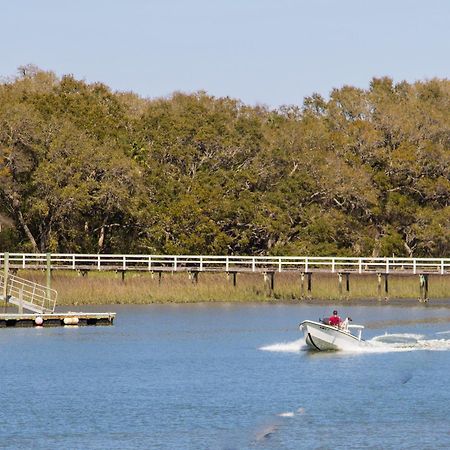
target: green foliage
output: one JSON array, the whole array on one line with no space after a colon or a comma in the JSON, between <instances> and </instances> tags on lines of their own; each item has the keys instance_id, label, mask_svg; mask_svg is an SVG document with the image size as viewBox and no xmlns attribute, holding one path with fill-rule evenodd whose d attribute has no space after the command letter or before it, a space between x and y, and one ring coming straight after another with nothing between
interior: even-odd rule
<instances>
[{"instance_id":1,"label":"green foliage","mask_svg":"<svg viewBox=\"0 0 450 450\"><path fill-rule=\"evenodd\" d=\"M446 80L396 84L389 78L373 79L368 91L348 86L333 90L328 101L315 93L300 106L284 106L276 110L248 106L230 98L214 98L201 91L191 95L176 93L165 99L147 100L130 93L115 93L101 83L88 84L71 76L60 77L27 65L16 79L0 85L0 213L13 223L0 233L1 250L69 252L136 252L190 254L283 254L299 255L448 256L450 249L450 82Z\"/></svg>"},{"instance_id":2,"label":"green foliage","mask_svg":"<svg viewBox=\"0 0 450 450\"><path fill-rule=\"evenodd\" d=\"M0 252L7 251L14 252L20 249L19 237L19 233L13 229L8 228L0 230Z\"/></svg>"}]
</instances>

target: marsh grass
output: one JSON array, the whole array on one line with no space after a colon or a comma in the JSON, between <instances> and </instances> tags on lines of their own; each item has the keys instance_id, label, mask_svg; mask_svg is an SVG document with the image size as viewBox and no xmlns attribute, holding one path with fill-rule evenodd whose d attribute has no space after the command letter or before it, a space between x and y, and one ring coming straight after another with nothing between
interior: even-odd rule
<instances>
[{"instance_id":1,"label":"marsh grass","mask_svg":"<svg viewBox=\"0 0 450 450\"><path fill-rule=\"evenodd\" d=\"M108 272L89 272L86 276L70 271L54 271L52 275L52 287L58 291L58 305L109 304L189 303L194 302L241 302L302 301L300 275L296 273L276 273L274 291L270 291L269 284L260 273L237 274L237 285L233 286L232 278L223 273L199 273L197 283L186 273L163 273L160 280L158 273L126 272L124 282L120 273ZM342 284L342 297L339 293L338 274L313 274L311 298L332 301L363 300L378 300L378 282L376 274L351 274L350 279L350 292L346 291L345 277ZM419 297L419 275L403 276L389 275L389 299L414 299L416 302ZM448 298L450 294L450 276L429 275L429 298ZM18 275L45 285L45 273L36 271L21 271ZM308 298L306 278L304 284L304 299ZM384 301L384 278L381 293Z\"/></svg>"}]
</instances>

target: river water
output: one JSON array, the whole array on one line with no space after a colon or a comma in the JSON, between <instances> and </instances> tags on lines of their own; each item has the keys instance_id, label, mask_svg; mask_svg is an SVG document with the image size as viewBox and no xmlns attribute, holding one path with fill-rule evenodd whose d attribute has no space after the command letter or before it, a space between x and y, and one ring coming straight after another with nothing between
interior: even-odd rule
<instances>
[{"instance_id":1,"label":"river water","mask_svg":"<svg viewBox=\"0 0 450 450\"><path fill-rule=\"evenodd\" d=\"M77 449L315 449L341 448L426 449L450 448L450 309L445 306L408 306L382 305L341 307L340 314L352 316L354 323L367 325L364 334L368 347L358 352L311 353L306 350L297 324L304 319L314 320L331 313L332 307L320 305L274 305L199 304L195 305L105 306L95 310L118 312L116 322L113 327L78 327L27 329L1 329L0 448Z\"/></svg>"}]
</instances>

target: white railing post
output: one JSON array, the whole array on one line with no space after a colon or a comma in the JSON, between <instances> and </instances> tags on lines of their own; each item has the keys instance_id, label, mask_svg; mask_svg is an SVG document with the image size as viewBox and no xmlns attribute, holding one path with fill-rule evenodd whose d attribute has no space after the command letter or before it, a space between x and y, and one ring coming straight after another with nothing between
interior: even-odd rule
<instances>
[{"instance_id":1,"label":"white railing post","mask_svg":"<svg viewBox=\"0 0 450 450\"><path fill-rule=\"evenodd\" d=\"M25 253L22 258L22 268L26 269L25 268L26 266L26 262Z\"/></svg>"},{"instance_id":2,"label":"white railing post","mask_svg":"<svg viewBox=\"0 0 450 450\"><path fill-rule=\"evenodd\" d=\"M277 271L281 272L282 270L282 260L280 256L278 264L279 266L279 270Z\"/></svg>"},{"instance_id":3,"label":"white railing post","mask_svg":"<svg viewBox=\"0 0 450 450\"><path fill-rule=\"evenodd\" d=\"M226 256L226 272L229 272L229 258L230 257Z\"/></svg>"},{"instance_id":4,"label":"white railing post","mask_svg":"<svg viewBox=\"0 0 450 450\"><path fill-rule=\"evenodd\" d=\"M386 272L388 275L389 271L389 258L386 258Z\"/></svg>"},{"instance_id":5,"label":"white railing post","mask_svg":"<svg viewBox=\"0 0 450 450\"><path fill-rule=\"evenodd\" d=\"M97 267L100 272L101 269L101 264L100 255L98 255L97 258Z\"/></svg>"},{"instance_id":6,"label":"white railing post","mask_svg":"<svg viewBox=\"0 0 450 450\"><path fill-rule=\"evenodd\" d=\"M359 266L359 274L363 273L362 272L362 258L359 258L359 262L358 260Z\"/></svg>"},{"instance_id":7,"label":"white railing post","mask_svg":"<svg viewBox=\"0 0 450 450\"><path fill-rule=\"evenodd\" d=\"M414 257L413 262L413 274L416 274L417 273L416 266L416 260Z\"/></svg>"},{"instance_id":8,"label":"white railing post","mask_svg":"<svg viewBox=\"0 0 450 450\"><path fill-rule=\"evenodd\" d=\"M200 256L200 271L203 271L203 256Z\"/></svg>"},{"instance_id":9,"label":"white railing post","mask_svg":"<svg viewBox=\"0 0 450 450\"><path fill-rule=\"evenodd\" d=\"M23 314L23 284L19 289L19 299L18 312L19 314Z\"/></svg>"},{"instance_id":10,"label":"white railing post","mask_svg":"<svg viewBox=\"0 0 450 450\"><path fill-rule=\"evenodd\" d=\"M72 269L75 270L76 266L76 258L74 253L72 256Z\"/></svg>"},{"instance_id":11,"label":"white railing post","mask_svg":"<svg viewBox=\"0 0 450 450\"><path fill-rule=\"evenodd\" d=\"M173 270L176 271L177 271L177 256L174 256L173 265Z\"/></svg>"},{"instance_id":12,"label":"white railing post","mask_svg":"<svg viewBox=\"0 0 450 450\"><path fill-rule=\"evenodd\" d=\"M443 276L444 272L444 259L442 259L441 262L441 273Z\"/></svg>"},{"instance_id":13,"label":"white railing post","mask_svg":"<svg viewBox=\"0 0 450 450\"><path fill-rule=\"evenodd\" d=\"M125 271L127 267L126 262L126 254L125 256L124 254L123 259L122 269Z\"/></svg>"},{"instance_id":14,"label":"white railing post","mask_svg":"<svg viewBox=\"0 0 450 450\"><path fill-rule=\"evenodd\" d=\"M332 274L333 273L335 273L335 259L333 256L331 263Z\"/></svg>"},{"instance_id":15,"label":"white railing post","mask_svg":"<svg viewBox=\"0 0 450 450\"><path fill-rule=\"evenodd\" d=\"M151 255L149 255L148 260L148 270L151 271L152 269L152 259Z\"/></svg>"},{"instance_id":16,"label":"white railing post","mask_svg":"<svg viewBox=\"0 0 450 450\"><path fill-rule=\"evenodd\" d=\"M308 265L309 267L308 257L306 257L305 260L305 272L308 272Z\"/></svg>"},{"instance_id":17,"label":"white railing post","mask_svg":"<svg viewBox=\"0 0 450 450\"><path fill-rule=\"evenodd\" d=\"M256 264L254 256L252 259L252 271L255 272L256 270Z\"/></svg>"}]
</instances>

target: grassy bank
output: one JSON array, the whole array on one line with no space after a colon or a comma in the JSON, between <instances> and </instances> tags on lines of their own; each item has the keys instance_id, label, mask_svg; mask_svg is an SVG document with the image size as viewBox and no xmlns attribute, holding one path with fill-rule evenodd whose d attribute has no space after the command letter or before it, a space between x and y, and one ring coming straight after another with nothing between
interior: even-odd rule
<instances>
[{"instance_id":1,"label":"grassy bank","mask_svg":"<svg viewBox=\"0 0 450 450\"><path fill-rule=\"evenodd\" d=\"M274 291L270 290L269 284L261 274L237 274L237 285L233 286L233 279L222 273L200 273L196 282L186 273L164 273L160 279L158 274L127 272L123 281L121 275L113 272L90 272L85 277L71 271L64 272L55 271L52 276L52 287L58 291L58 305L111 304L185 303L190 302L266 302L275 300L288 301L302 301L300 275L292 273L276 273ZM343 296L339 294L338 274L313 274L311 295L313 299L334 301L361 300L378 301L378 283L376 274L363 275L353 274L350 277L350 290L348 294L345 289L345 278L343 282ZM416 301L419 297L419 277L389 275L389 299L411 299ZM429 298L450 298L450 276L429 275ZM45 285L45 273L36 271L22 271L17 275ZM305 278L304 287L305 299L307 296L307 283ZM384 299L384 283L382 293Z\"/></svg>"}]
</instances>

